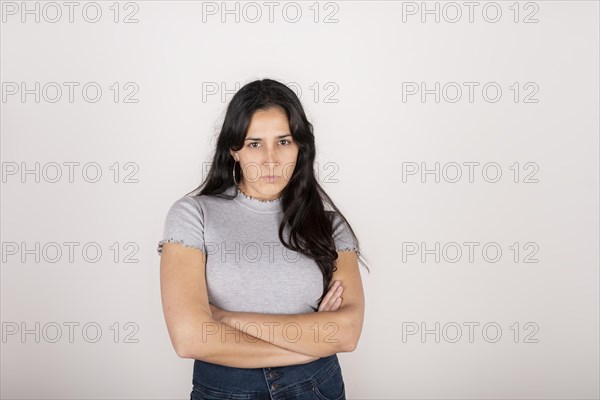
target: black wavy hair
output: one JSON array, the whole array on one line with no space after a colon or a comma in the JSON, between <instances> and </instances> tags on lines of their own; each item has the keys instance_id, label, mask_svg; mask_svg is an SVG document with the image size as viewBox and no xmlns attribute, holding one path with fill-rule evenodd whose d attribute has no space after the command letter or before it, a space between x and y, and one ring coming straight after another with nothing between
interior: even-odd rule
<instances>
[{"instance_id":1,"label":"black wavy hair","mask_svg":"<svg viewBox=\"0 0 600 400\"><path fill-rule=\"evenodd\" d=\"M356 250L359 261L370 271L362 259L357 237L346 219L318 182L314 174L314 166L316 150L312 124L307 119L300 101L293 90L284 84L272 79L261 79L245 84L233 97L228 106L218 138L209 172L204 181L188 194L199 190L197 196L208 195L231 199L237 195L238 191L233 179L234 160L229 150L238 151L243 147L251 119L255 111L278 108L286 113L288 119L292 136L299 148L296 165L291 177L282 194L283 219L279 227L279 239L286 248L303 254L313 259L318 265L323 275L323 292L317 303L321 302L327 292L335 270L338 256L333 238L333 213L336 212L348 226L357 244ZM286 243L282 234L287 223L290 227L290 242ZM237 163L236 179L239 183L244 173ZM229 196L223 193L232 185L236 187L235 195ZM326 202L335 211L324 210Z\"/></svg>"}]
</instances>

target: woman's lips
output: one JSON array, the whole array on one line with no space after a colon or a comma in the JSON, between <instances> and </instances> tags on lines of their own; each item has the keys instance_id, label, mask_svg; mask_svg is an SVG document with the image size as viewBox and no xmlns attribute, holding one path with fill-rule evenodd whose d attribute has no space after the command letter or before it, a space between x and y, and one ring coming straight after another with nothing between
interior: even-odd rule
<instances>
[{"instance_id":1,"label":"woman's lips","mask_svg":"<svg viewBox=\"0 0 600 400\"><path fill-rule=\"evenodd\" d=\"M277 176L263 176L262 179L266 181L271 183L276 181L279 177Z\"/></svg>"}]
</instances>

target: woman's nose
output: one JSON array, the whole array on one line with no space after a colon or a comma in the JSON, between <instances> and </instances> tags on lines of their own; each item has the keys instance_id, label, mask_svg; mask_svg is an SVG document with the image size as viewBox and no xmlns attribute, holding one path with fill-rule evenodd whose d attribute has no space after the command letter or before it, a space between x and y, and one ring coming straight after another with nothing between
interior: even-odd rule
<instances>
[{"instance_id":1,"label":"woman's nose","mask_svg":"<svg viewBox=\"0 0 600 400\"><path fill-rule=\"evenodd\" d=\"M277 161L277 157L275 149L269 148L266 149L265 162L270 163L276 163Z\"/></svg>"}]
</instances>

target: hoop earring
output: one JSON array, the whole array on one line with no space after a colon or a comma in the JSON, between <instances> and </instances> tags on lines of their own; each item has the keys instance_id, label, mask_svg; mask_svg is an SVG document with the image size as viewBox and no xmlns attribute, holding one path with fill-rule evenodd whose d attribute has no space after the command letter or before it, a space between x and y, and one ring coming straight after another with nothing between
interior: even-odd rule
<instances>
[{"instance_id":1,"label":"hoop earring","mask_svg":"<svg viewBox=\"0 0 600 400\"><path fill-rule=\"evenodd\" d=\"M232 177L233 175L233 180L235 185L238 186L238 183L236 179L235 168L237 161L238 160L234 160L233 170Z\"/></svg>"}]
</instances>

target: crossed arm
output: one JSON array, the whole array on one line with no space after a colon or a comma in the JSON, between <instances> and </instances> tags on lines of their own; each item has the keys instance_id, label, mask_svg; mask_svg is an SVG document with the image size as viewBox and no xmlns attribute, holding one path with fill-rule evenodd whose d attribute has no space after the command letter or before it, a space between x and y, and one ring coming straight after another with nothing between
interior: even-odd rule
<instances>
[{"instance_id":1,"label":"crossed arm","mask_svg":"<svg viewBox=\"0 0 600 400\"><path fill-rule=\"evenodd\" d=\"M355 349L359 340L362 328L364 316L364 296L356 252L343 251L338 253L337 269L334 273L332 282L339 281L344 291L343 303L338 309L335 305L329 310L300 314L273 314L226 311L210 304L212 315L214 319L254 337L288 350L316 357L323 357L340 352L350 352ZM330 290L321 303L327 303L330 297L336 298L336 294Z\"/></svg>"},{"instance_id":2,"label":"crossed arm","mask_svg":"<svg viewBox=\"0 0 600 400\"><path fill-rule=\"evenodd\" d=\"M334 272L333 281L340 281L344 289L343 304L337 309L339 303L329 303L327 296L323 300L317 313L288 315L229 312L218 309L208 303L205 275L206 256L199 250L174 243L165 243L161 259L161 290L163 309L168 330L175 351L181 358L191 358L233 367L248 368L291 365L305 363L335 352L352 351L356 346L362 327L364 304L362 285L355 252L339 252L338 269ZM296 340L294 331L302 332L301 340ZM243 331L235 329L236 322ZM261 330L251 329L260 325Z\"/></svg>"}]
</instances>

